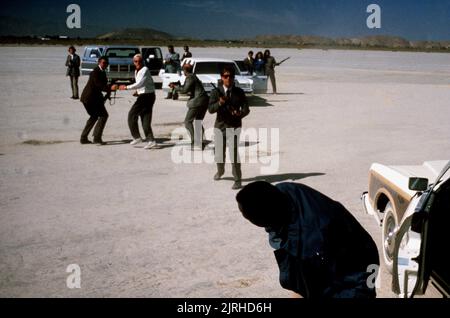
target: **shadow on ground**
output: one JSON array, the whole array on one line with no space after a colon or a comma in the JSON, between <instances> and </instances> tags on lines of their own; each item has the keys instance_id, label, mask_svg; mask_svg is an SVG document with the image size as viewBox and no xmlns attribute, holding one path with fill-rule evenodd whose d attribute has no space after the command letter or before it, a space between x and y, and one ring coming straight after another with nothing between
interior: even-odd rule
<instances>
[{"instance_id":1,"label":"shadow on ground","mask_svg":"<svg viewBox=\"0 0 450 318\"><path fill-rule=\"evenodd\" d=\"M263 175L250 178L248 178L242 179L242 182L265 181L271 183L287 181L293 181L302 179L315 176L320 176L325 175L325 173L313 172L311 173L289 173L273 175ZM234 180L234 179L230 177L225 177L227 178L222 178L222 180Z\"/></svg>"},{"instance_id":2,"label":"shadow on ground","mask_svg":"<svg viewBox=\"0 0 450 318\"><path fill-rule=\"evenodd\" d=\"M267 99L260 97L261 96L252 95L247 98L250 107L265 107L274 106L274 105L267 102Z\"/></svg>"}]
</instances>

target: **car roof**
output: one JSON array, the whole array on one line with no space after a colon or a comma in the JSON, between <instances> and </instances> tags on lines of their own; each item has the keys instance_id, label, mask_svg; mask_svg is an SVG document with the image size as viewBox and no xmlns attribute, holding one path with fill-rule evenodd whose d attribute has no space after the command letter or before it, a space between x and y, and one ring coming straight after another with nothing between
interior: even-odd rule
<instances>
[{"instance_id":1,"label":"car roof","mask_svg":"<svg viewBox=\"0 0 450 318\"><path fill-rule=\"evenodd\" d=\"M135 45L86 45L85 48L100 48L104 49L113 48L135 48L139 49L139 47Z\"/></svg>"},{"instance_id":2,"label":"car roof","mask_svg":"<svg viewBox=\"0 0 450 318\"><path fill-rule=\"evenodd\" d=\"M232 63L236 63L232 60L228 59L215 58L203 57L197 58L197 57L195 58L188 58L184 59L185 63L194 64L192 63L201 62L221 62Z\"/></svg>"}]
</instances>

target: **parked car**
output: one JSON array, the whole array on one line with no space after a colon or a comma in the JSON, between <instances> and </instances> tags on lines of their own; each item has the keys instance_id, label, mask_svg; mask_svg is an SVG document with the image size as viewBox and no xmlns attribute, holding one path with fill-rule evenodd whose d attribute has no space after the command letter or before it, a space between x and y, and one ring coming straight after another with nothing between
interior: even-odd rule
<instances>
[{"instance_id":1,"label":"parked car","mask_svg":"<svg viewBox=\"0 0 450 318\"><path fill-rule=\"evenodd\" d=\"M256 73L250 74L242 60L234 60L234 61L238 67L241 75L252 79L255 84L254 83L254 88L253 93L256 94L263 94L267 93L267 81L268 77L265 75L256 75Z\"/></svg>"},{"instance_id":2,"label":"parked car","mask_svg":"<svg viewBox=\"0 0 450 318\"><path fill-rule=\"evenodd\" d=\"M382 228L382 248L384 261L393 276L392 290L403 297L411 297L424 294L430 281L444 296L448 297L450 293L450 259L447 252L450 245L450 237L447 232L450 225L450 161L429 161L417 166L387 166L375 163L371 167L369 173L369 191L362 194L362 200L366 212L374 217L376 221Z\"/></svg>"},{"instance_id":3,"label":"parked car","mask_svg":"<svg viewBox=\"0 0 450 318\"><path fill-rule=\"evenodd\" d=\"M182 61L182 66L187 63L193 65L193 73L196 74L202 83L207 93L209 93L213 90L214 86L217 86L220 78L220 73L223 67L227 65L235 69L236 76L235 77L235 85L243 89L245 93L261 93L267 91L267 77L265 78L243 76L239 68L233 60L210 58L187 58ZM184 83L185 78L184 74L174 73L168 73L162 68L159 74L162 80L162 87L163 91L167 92L170 90L169 85L172 82L177 82Z\"/></svg>"},{"instance_id":4,"label":"parked car","mask_svg":"<svg viewBox=\"0 0 450 318\"><path fill-rule=\"evenodd\" d=\"M138 53L142 54L146 65L149 69L152 75L157 75L163 63L161 49L158 47L146 47L140 48L136 46L86 46L82 58L81 69L82 75L88 75L97 65L98 58L101 56L107 56L109 59L109 65L107 71L106 69L108 80L112 82L124 81L129 82L134 81L134 77L135 67L133 63L133 56Z\"/></svg>"}]
</instances>

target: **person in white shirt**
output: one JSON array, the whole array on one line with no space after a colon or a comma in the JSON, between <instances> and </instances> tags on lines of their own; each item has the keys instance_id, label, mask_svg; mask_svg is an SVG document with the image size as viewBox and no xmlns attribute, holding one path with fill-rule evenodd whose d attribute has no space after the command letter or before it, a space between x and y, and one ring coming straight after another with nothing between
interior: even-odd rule
<instances>
[{"instance_id":1,"label":"person in white shirt","mask_svg":"<svg viewBox=\"0 0 450 318\"><path fill-rule=\"evenodd\" d=\"M144 64L143 58L141 54L138 54L133 57L133 62L136 68L135 75L135 83L131 85L120 85L118 90L137 90L137 99L131 108L128 115L128 125L133 139L130 144L135 145L143 141L147 141L149 143L143 148L148 149L155 147L157 145L153 133L151 126L153 106L155 101L155 86L149 70ZM138 118L141 117L142 127L144 131L145 139L141 139L138 124Z\"/></svg>"}]
</instances>

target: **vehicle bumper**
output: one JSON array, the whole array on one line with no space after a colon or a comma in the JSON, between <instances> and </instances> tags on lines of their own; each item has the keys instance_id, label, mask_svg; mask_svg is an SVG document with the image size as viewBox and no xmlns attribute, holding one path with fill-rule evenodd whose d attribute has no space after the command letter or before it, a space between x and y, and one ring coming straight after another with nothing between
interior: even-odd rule
<instances>
[{"instance_id":1,"label":"vehicle bumper","mask_svg":"<svg viewBox=\"0 0 450 318\"><path fill-rule=\"evenodd\" d=\"M374 209L370 203L369 198L367 190L366 192L363 192L361 196L361 200L366 214L371 215L375 220L378 225L381 226L382 222L380 219L378 214Z\"/></svg>"}]
</instances>

